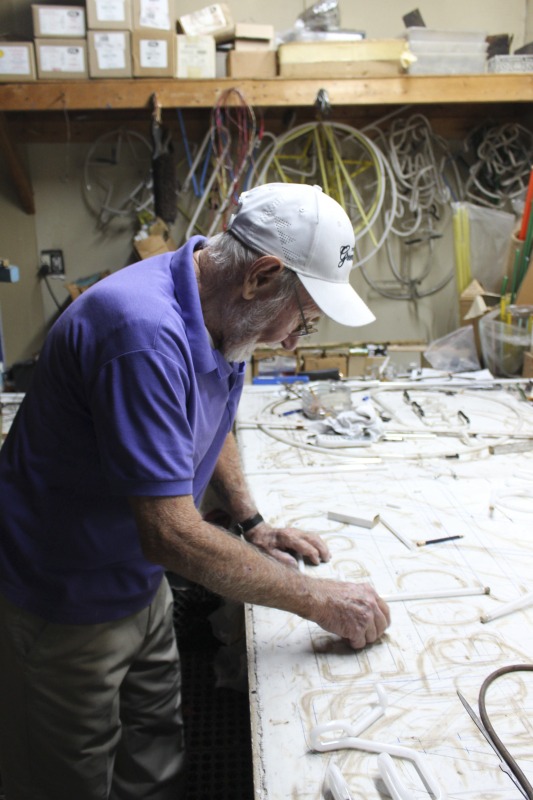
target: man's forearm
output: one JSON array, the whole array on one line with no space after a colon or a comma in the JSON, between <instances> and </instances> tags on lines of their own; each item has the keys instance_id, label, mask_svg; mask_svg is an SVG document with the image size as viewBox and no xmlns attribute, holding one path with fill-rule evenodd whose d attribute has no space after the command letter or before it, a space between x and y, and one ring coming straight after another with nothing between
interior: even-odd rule
<instances>
[{"instance_id":1,"label":"man's forearm","mask_svg":"<svg viewBox=\"0 0 533 800\"><path fill-rule=\"evenodd\" d=\"M237 522L243 521L253 516L258 510L245 479L238 449L234 436L230 433L227 437L216 466L211 481L211 486L223 503L225 508Z\"/></svg>"},{"instance_id":2,"label":"man's forearm","mask_svg":"<svg viewBox=\"0 0 533 800\"><path fill-rule=\"evenodd\" d=\"M174 572L202 585L227 599L279 608L310 618L313 612L313 601L308 579L296 571L289 569L239 538L203 521L196 511L188 509L181 498L135 498L132 502L141 536L145 556L150 560L160 564L167 570Z\"/></svg>"},{"instance_id":3,"label":"man's forearm","mask_svg":"<svg viewBox=\"0 0 533 800\"><path fill-rule=\"evenodd\" d=\"M386 628L390 620L387 606L377 595L371 586L363 584L356 585L332 580L307 577L262 554L257 548L203 520L195 507L191 497L145 497L130 499L135 516L145 557L229 599L283 609L316 622L324 628L344 638L354 647L358 648L376 640Z\"/></svg>"}]
</instances>

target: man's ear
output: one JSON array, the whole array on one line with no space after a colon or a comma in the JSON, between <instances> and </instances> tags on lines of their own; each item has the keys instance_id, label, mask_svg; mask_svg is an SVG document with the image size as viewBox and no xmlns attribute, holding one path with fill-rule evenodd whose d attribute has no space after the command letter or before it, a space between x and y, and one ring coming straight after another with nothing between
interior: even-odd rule
<instances>
[{"instance_id":1,"label":"man's ear","mask_svg":"<svg viewBox=\"0 0 533 800\"><path fill-rule=\"evenodd\" d=\"M283 270L284 266L280 259L274 256L267 256L257 258L246 271L243 279L242 290L242 295L244 299L249 300L253 299L262 294L263 290L271 288L271 284L277 279Z\"/></svg>"}]
</instances>

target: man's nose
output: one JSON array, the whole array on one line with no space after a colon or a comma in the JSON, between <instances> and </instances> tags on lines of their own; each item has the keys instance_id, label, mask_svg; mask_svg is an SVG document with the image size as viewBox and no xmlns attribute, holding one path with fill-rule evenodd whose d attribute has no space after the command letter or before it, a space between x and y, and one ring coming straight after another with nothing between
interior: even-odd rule
<instances>
[{"instance_id":1,"label":"man's nose","mask_svg":"<svg viewBox=\"0 0 533 800\"><path fill-rule=\"evenodd\" d=\"M290 350L294 350L297 345L299 337L293 334L289 334L285 339L281 341L281 345L283 349Z\"/></svg>"}]
</instances>

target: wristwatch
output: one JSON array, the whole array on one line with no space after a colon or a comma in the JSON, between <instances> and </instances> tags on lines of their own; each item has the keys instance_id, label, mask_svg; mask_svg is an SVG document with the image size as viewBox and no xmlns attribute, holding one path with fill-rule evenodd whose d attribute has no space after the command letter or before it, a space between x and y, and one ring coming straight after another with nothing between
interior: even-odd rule
<instances>
[{"instance_id":1,"label":"wristwatch","mask_svg":"<svg viewBox=\"0 0 533 800\"><path fill-rule=\"evenodd\" d=\"M265 520L260 513L256 513L256 514L249 518L239 523L234 524L236 529L240 535L243 535L250 531L250 530Z\"/></svg>"}]
</instances>

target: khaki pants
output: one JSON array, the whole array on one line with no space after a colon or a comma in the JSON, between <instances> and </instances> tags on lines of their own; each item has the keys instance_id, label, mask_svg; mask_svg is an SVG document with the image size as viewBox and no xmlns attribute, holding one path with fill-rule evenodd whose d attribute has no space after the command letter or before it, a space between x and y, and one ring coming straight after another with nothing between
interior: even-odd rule
<instances>
[{"instance_id":1,"label":"khaki pants","mask_svg":"<svg viewBox=\"0 0 533 800\"><path fill-rule=\"evenodd\" d=\"M172 595L165 578L152 604L139 613L115 622L92 625L60 625L49 623L12 605L0 596L0 769L7 800L177 800L184 796L183 777L184 755L180 684L180 667L172 620Z\"/></svg>"}]
</instances>

